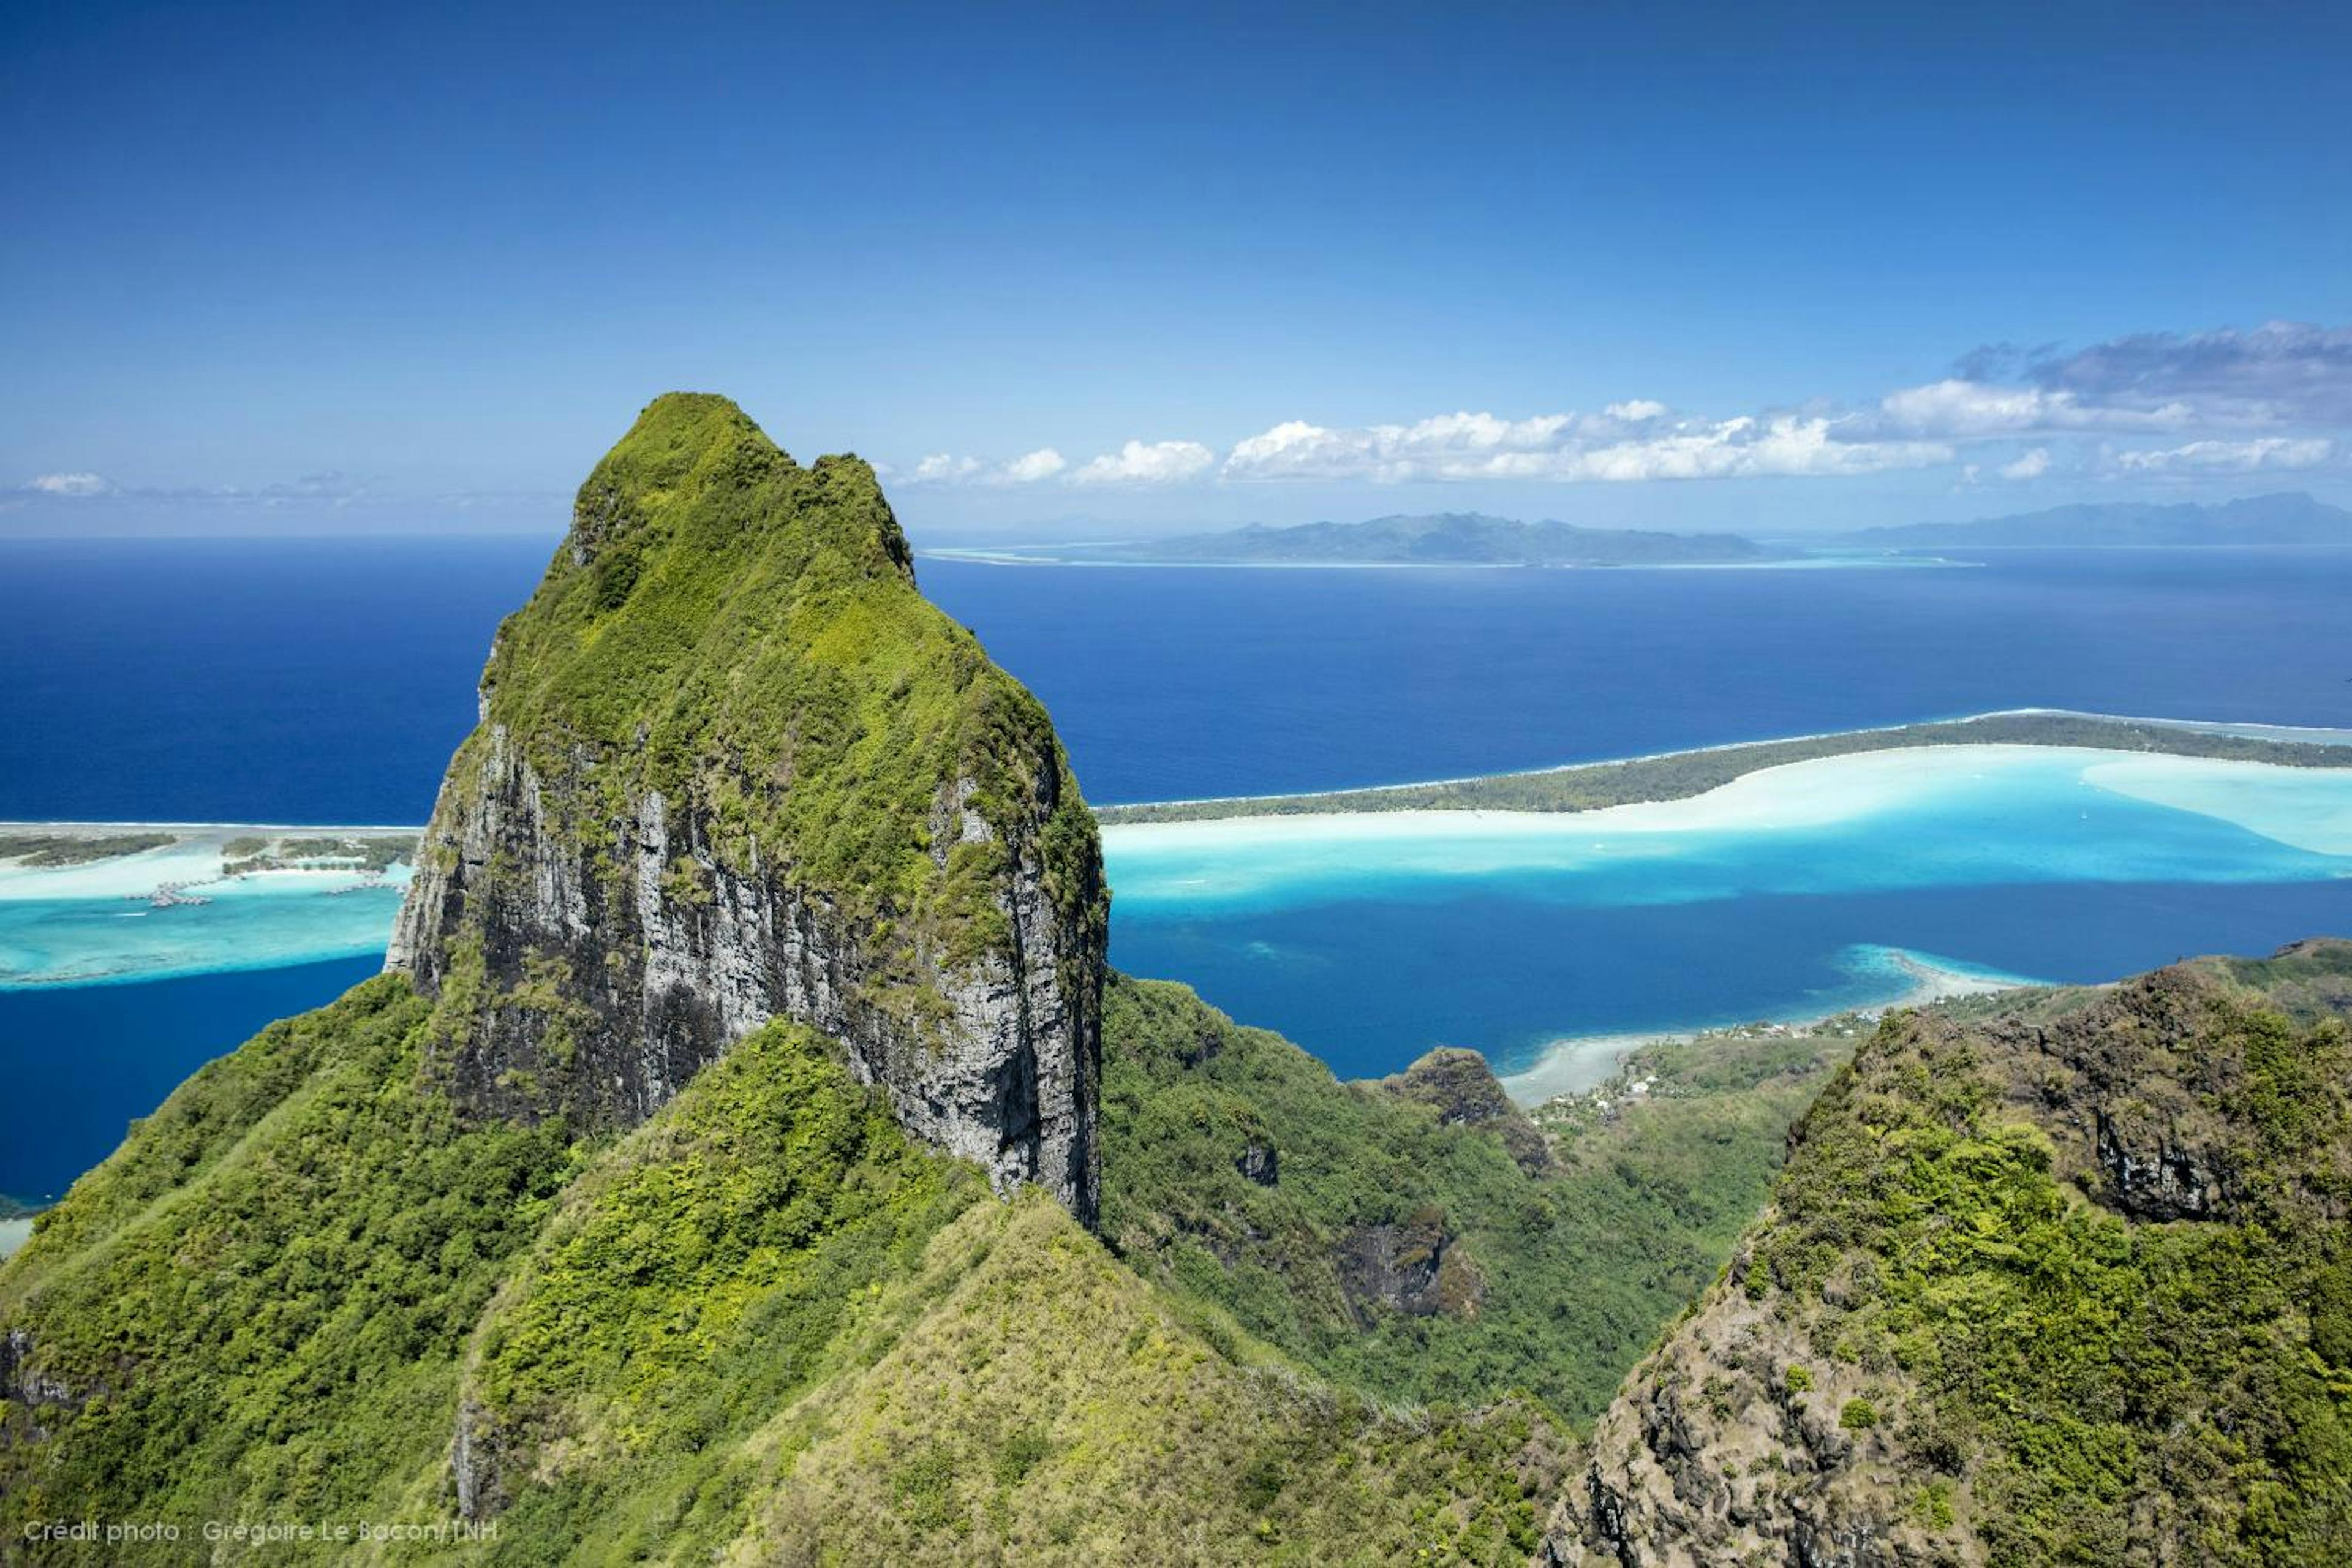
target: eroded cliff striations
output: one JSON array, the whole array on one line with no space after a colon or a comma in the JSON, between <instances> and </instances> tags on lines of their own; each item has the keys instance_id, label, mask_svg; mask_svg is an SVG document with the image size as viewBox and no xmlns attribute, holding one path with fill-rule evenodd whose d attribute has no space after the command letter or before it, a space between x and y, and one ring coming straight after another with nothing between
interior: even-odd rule
<instances>
[{"instance_id":1,"label":"eroded cliff striations","mask_svg":"<svg viewBox=\"0 0 2352 1568\"><path fill-rule=\"evenodd\" d=\"M501 627L482 680L479 726L459 749L441 792L387 960L438 1001L436 1058L461 1103L484 1115L634 1127L720 1053L771 1017L803 1024L846 1044L859 1077L887 1088L901 1124L933 1146L983 1164L1000 1188L1035 1181L1091 1224L1098 1175L1096 1118L1107 902L1097 837L1041 707L916 591L907 545L866 465L844 457L799 467L725 399L675 395L654 403L581 489L572 529L531 601Z\"/></svg>"}]
</instances>

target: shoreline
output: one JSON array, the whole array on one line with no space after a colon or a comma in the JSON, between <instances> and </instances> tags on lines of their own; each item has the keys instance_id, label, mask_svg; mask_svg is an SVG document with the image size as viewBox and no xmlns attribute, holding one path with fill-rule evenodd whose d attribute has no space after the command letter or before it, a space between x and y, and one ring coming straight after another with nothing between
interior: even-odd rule
<instances>
[{"instance_id":1,"label":"shoreline","mask_svg":"<svg viewBox=\"0 0 2352 1568\"><path fill-rule=\"evenodd\" d=\"M1960 716L1727 742L1496 773L1327 789L1100 805L1092 809L1103 826L1294 815L1366 815L1409 809L1448 811L1511 810L1571 816L1613 805L1647 803L1706 793L1705 787L1675 795L1630 794L1581 805L1519 805L1450 798L1448 792L1543 789L1579 778L1622 780L1629 773L1727 761L1744 752L1756 754L1753 766L1709 774L1709 788L1793 763L1889 751L2019 744L2107 752L2118 755L2228 756L2211 748L2233 742L2267 753L2241 759L2308 767L2352 766L2352 729L2243 721L2131 717L2060 709L2018 707ZM1968 727L2005 725L2086 726L2086 735L2042 740L1961 736ZM2205 740L2209 749L2167 750L2142 745L2100 743L2144 738L2150 731ZM1381 804L1418 794L1438 796L1423 806Z\"/></svg>"},{"instance_id":2,"label":"shoreline","mask_svg":"<svg viewBox=\"0 0 2352 1568\"><path fill-rule=\"evenodd\" d=\"M2057 708L2019 707L1955 716L1728 742L1489 773L1310 790L1097 804L1090 807L1101 826L1134 826L1165 820L1217 820L1281 815L1304 803L1367 801L1420 791L1445 791L1729 756L1733 753L1892 737L1917 731L1949 732L1967 726L2039 721L2109 727L2116 731L2154 730L2221 741L2240 741L2301 752L2341 750L2345 765L2352 765L2352 727L2123 715ZM170 820L0 819L0 835L30 830L93 837L142 832L176 834L190 838L258 834L423 836L425 824L365 825ZM2109 752L2118 755L2205 755L2193 751L2151 752L2147 747L2089 742L1951 739L1921 745L1865 746L1818 754L1821 758L1889 751L2028 744ZM1504 812L1530 815L1577 815L1603 806L1543 810L1465 804L1428 807L1449 813ZM1815 757L1768 760L1727 776L1722 783ZM1379 805L1296 815L1335 816L1369 815L1400 809ZM1144 816L1160 811L1197 814L1174 819ZM0 876L29 868L0 860Z\"/></svg>"},{"instance_id":3,"label":"shoreline","mask_svg":"<svg viewBox=\"0 0 2352 1568\"><path fill-rule=\"evenodd\" d=\"M1527 1110L1562 1096L1582 1094L1607 1079L1633 1051L1655 1043L1689 1041L1736 1025L1717 1025L1561 1037L1546 1045L1531 1066L1518 1071L1496 1075L1508 1100ZM1867 1017L1962 997L2042 987L2048 983L1957 968L1898 948L1884 951L1892 966L1910 978L1911 984L1894 999L1796 1017L1751 1020L1795 1031L1809 1030L1849 1013Z\"/></svg>"}]
</instances>

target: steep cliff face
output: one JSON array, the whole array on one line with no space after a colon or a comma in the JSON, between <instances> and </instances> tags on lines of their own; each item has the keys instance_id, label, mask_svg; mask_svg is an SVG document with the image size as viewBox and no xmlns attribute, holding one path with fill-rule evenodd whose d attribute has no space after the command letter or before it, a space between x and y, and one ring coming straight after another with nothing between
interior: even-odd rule
<instances>
[{"instance_id":1,"label":"steep cliff face","mask_svg":"<svg viewBox=\"0 0 2352 1568\"><path fill-rule=\"evenodd\" d=\"M2352 943L2311 942L2265 962L2198 961L2101 991L2045 994L1891 1019L1799 1124L1774 1201L1717 1285L1636 1372L1594 1430L1591 1472L1554 1517L1554 1558L1670 1565L1753 1561L1853 1567L1966 1562L2317 1563L2352 1560L2352 1050L2346 1030Z\"/></svg>"},{"instance_id":2,"label":"steep cliff face","mask_svg":"<svg viewBox=\"0 0 2352 1568\"><path fill-rule=\"evenodd\" d=\"M482 680L479 726L459 749L443 787L386 962L437 1000L436 1062L461 1104L480 1114L528 1121L560 1115L580 1127L637 1125L724 1050L771 1017L803 1024L845 1044L860 1078L885 1086L902 1124L931 1145L982 1164L1000 1188L1034 1181L1092 1224L1099 1169L1096 1118L1107 898L1093 826L1043 710L915 590L908 550L867 466L849 458L799 467L724 398L672 395L653 404L581 489L572 531L530 602L501 627Z\"/></svg>"}]
</instances>

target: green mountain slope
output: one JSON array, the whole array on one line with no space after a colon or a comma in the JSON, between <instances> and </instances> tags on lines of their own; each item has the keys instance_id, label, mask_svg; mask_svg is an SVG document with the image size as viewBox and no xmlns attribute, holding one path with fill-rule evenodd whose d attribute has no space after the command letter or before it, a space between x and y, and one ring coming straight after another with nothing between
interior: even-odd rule
<instances>
[{"instance_id":1,"label":"green mountain slope","mask_svg":"<svg viewBox=\"0 0 2352 1568\"><path fill-rule=\"evenodd\" d=\"M1596 1430L1589 1483L1564 1502L1553 1548L1639 1563L1789 1559L1843 1563L2332 1563L2352 1555L2352 942L2310 942L2265 962L2198 961L2099 992L2044 993L1893 1017L1800 1122L1773 1203L1722 1281L1639 1370Z\"/></svg>"},{"instance_id":2,"label":"green mountain slope","mask_svg":"<svg viewBox=\"0 0 2352 1568\"><path fill-rule=\"evenodd\" d=\"M1664 1323L1714 1276L1769 1190L1786 1127L1843 1047L1812 1044L1678 1100L1665 1095L1630 1116L1585 1119L1558 1159L1473 1052L1440 1051L1381 1083L1339 1083L1321 1063L1276 1035L1238 1026L1178 984L1115 979L1106 996L1104 1236L1139 1272L1232 1314L1250 1330L1331 1376L1384 1397L1472 1405L1526 1390L1575 1423L1595 1416ZM1685 1057L1720 1066L1720 1046L1685 1048Z\"/></svg>"},{"instance_id":3,"label":"green mountain slope","mask_svg":"<svg viewBox=\"0 0 2352 1568\"><path fill-rule=\"evenodd\" d=\"M549 1126L462 1125L415 1070L432 1027L429 1007L389 975L206 1068L60 1205L0 1279L0 1313L13 1347L0 1426L0 1531L62 1517L209 1521L448 1521L470 1505L494 1531L449 1552L487 1563L890 1560L949 1562L1007 1550L1047 1561L1387 1560L1420 1545L1484 1563L1524 1561L1574 1450L1537 1408L1511 1402L1460 1419L1398 1415L1316 1382L1213 1312L1149 1287L1046 1198L996 1201L977 1168L916 1146L829 1042L784 1024L747 1038L634 1132L567 1140ZM27 1552L35 1562L186 1562L183 1545L100 1549L67 1542ZM227 1542L223 1560L285 1560L288 1545ZM299 1560L349 1561L352 1545L320 1542Z\"/></svg>"}]
</instances>

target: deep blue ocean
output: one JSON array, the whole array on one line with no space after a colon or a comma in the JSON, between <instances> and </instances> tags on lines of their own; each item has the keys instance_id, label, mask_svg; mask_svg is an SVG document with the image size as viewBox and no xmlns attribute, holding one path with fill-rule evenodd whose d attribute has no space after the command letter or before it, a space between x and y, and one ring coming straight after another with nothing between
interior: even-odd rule
<instances>
[{"instance_id":1,"label":"deep blue ocean","mask_svg":"<svg viewBox=\"0 0 2352 1568\"><path fill-rule=\"evenodd\" d=\"M1046 700L1091 800L1108 803L1403 782L2028 706L2171 717L2352 727L2352 552L1985 552L1974 568L1830 571L1284 571L1020 567L919 560L922 587ZM411 823L426 816L442 767L474 719L474 686L497 621L527 595L546 566L552 542L0 542L0 818Z\"/></svg>"},{"instance_id":2,"label":"deep blue ocean","mask_svg":"<svg viewBox=\"0 0 2352 1568\"><path fill-rule=\"evenodd\" d=\"M1334 571L1014 567L920 560L922 585L1048 703L1091 799L1112 802L1322 788L1465 774L2021 707L2352 728L2352 552L1987 552L1970 568L1654 572ZM497 619L529 594L552 542L0 542L0 818L416 824L474 710L473 686ZM1441 1039L1508 1055L1538 1037L1788 1013L1838 994L1838 949L1891 943L2046 979L2098 979L2199 951L2262 949L2318 930L2352 931L2352 881L2122 882L1766 892L1626 910L1541 906L1500 887L1232 911L1115 914L1114 961L1193 983L1231 1012L1288 1032L1348 1075L1390 1070ZM0 995L0 1081L21 1105L0 1152L0 1191L38 1199L62 1187L188 1070L275 1017L328 999L373 966L365 961Z\"/></svg>"}]
</instances>

